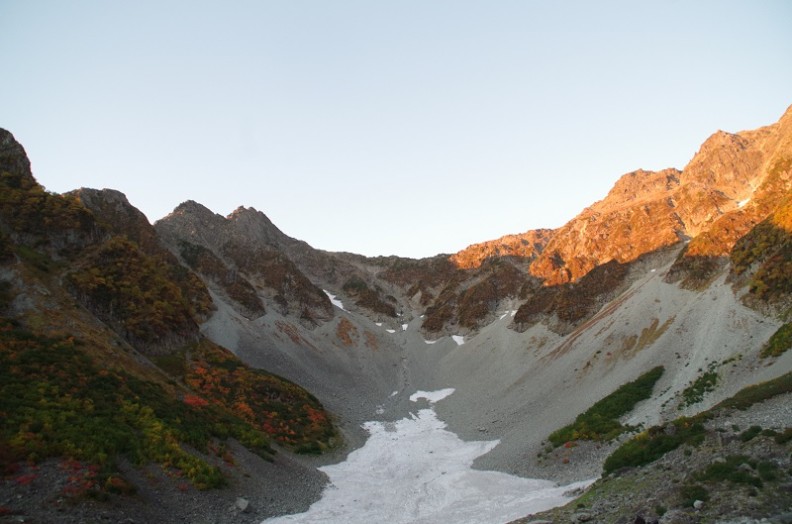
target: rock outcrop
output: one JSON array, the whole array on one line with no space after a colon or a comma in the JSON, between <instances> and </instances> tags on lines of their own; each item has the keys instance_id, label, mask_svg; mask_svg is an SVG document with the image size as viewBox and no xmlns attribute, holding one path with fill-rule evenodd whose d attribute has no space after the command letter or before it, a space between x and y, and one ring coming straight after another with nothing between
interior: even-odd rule
<instances>
[{"instance_id":1,"label":"rock outcrop","mask_svg":"<svg viewBox=\"0 0 792 524\"><path fill-rule=\"evenodd\" d=\"M484 261L491 258L516 257L530 261L540 254L553 234L553 230L545 229L539 229L520 234L507 235L495 240L474 244L455 254L451 255L450 260L458 267L462 269L474 269L481 266Z\"/></svg>"},{"instance_id":2,"label":"rock outcrop","mask_svg":"<svg viewBox=\"0 0 792 524\"><path fill-rule=\"evenodd\" d=\"M191 200L180 205L169 215L155 224L158 233L171 250L194 270L203 275L219 291L236 302L243 314L254 317L263 314L268 307L276 308L284 314L296 316L308 324L325 321L333 317L332 305L324 292L307 278L285 253L284 247L293 245L297 242L284 235L264 214L251 209L239 208L226 219Z\"/></svg>"}]
</instances>

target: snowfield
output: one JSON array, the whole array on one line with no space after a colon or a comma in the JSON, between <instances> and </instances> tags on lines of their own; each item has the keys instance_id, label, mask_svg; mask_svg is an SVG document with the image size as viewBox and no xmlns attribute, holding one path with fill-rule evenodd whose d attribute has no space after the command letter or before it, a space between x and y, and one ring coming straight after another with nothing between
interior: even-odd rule
<instances>
[{"instance_id":1,"label":"snowfield","mask_svg":"<svg viewBox=\"0 0 792 524\"><path fill-rule=\"evenodd\" d=\"M323 290L330 300L332 305L333 305L344 311L347 311L344 307L343 303L338 299L337 300L336 295L335 295L326 290Z\"/></svg>"},{"instance_id":2,"label":"snowfield","mask_svg":"<svg viewBox=\"0 0 792 524\"><path fill-rule=\"evenodd\" d=\"M304 513L279 517L263 521L269 524L294 523L453 523L507 522L526 515L563 504L570 500L564 493L585 485L591 481L560 487L549 481L528 479L497 472L471 469L474 459L488 452L498 444L498 440L465 442L447 429L432 407L395 422L367 422L363 426L371 435L363 447L351 453L345 462L320 468L331 480L322 497ZM426 398L430 403L438 402L454 392L451 388L432 392L418 391L410 397L411 402Z\"/></svg>"}]
</instances>

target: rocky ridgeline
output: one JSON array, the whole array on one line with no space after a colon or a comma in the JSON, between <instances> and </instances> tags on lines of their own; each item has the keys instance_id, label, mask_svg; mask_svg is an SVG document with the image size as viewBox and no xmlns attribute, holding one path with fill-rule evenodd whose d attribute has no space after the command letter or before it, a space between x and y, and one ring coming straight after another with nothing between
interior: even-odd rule
<instances>
[{"instance_id":1,"label":"rocky ridgeline","mask_svg":"<svg viewBox=\"0 0 792 524\"><path fill-rule=\"evenodd\" d=\"M548 241L552 236L554 230L546 229L539 229L520 234L507 235L495 240L474 244L455 254L451 255L450 260L458 267L464 269L474 269L480 267L485 260L494 258L509 257L517 257L530 261L537 257L543 250Z\"/></svg>"},{"instance_id":2,"label":"rocky ridgeline","mask_svg":"<svg viewBox=\"0 0 792 524\"><path fill-rule=\"evenodd\" d=\"M691 239L688 256L727 255L737 239L770 214L774 208L792 189L789 160L792 156L792 110L788 110L778 123L757 130L734 134L719 132L708 139L683 171L671 169L658 172L636 171L623 176L605 198L588 208L554 233L540 256L531 266L531 273L543 279L546 284L557 284L576 280L598 265L613 260L623 263L632 261L643 254Z\"/></svg>"},{"instance_id":3,"label":"rocky ridgeline","mask_svg":"<svg viewBox=\"0 0 792 524\"><path fill-rule=\"evenodd\" d=\"M605 197L556 230L539 229L473 245L453 255L414 260L397 257L364 257L352 254L324 252L282 233L261 211L241 207L225 218L194 202L186 202L154 225L158 236L180 260L202 276L212 290L230 299L241 314L254 319L271 310L296 318L307 326L322 324L335 316L322 288L342 297L351 309L394 327L423 313L422 327L428 338L457 333L473 333L496 318L496 312L510 304L525 305L513 327L523 331L535 321L549 318L560 334L575 328L616 292L621 281L605 286L580 285L584 276L607 264L630 264L653 253L676 249L684 251L667 278L690 288L702 288L728 264L733 245L782 205L792 186L792 111L788 111L777 123L754 131L714 133L702 146L684 170L636 171L623 175ZM81 190L74 195L96 212L101 201L108 220L122 219L127 227L139 231L139 243L157 245L138 218L119 216L119 195ZM586 304L571 311L569 304L575 301ZM614 272L603 269L598 272L610 275Z\"/></svg>"},{"instance_id":4,"label":"rocky ridgeline","mask_svg":"<svg viewBox=\"0 0 792 524\"><path fill-rule=\"evenodd\" d=\"M496 311L511 303L530 303L527 311L537 311L537 299L547 304L568 300L549 297L558 293L569 295L587 273L608 263L629 264L652 253L670 249L684 250L668 279L691 288L703 287L726 265L734 244L781 206L792 188L792 111L788 111L777 123L755 130L736 133L717 132L707 139L684 170L670 169L655 172L640 170L623 175L604 199L593 204L557 230L535 230L473 245L453 255L414 260L392 257L369 258L351 254L323 252L281 233L261 212L242 207L225 219L194 203L185 203L155 226L176 253L180 241L203 245L220 257L219 246L235 244L243 257L251 255L245 249L252 245L279 253L294 264L294 274L301 273L310 281L348 298L351 306L375 320L388 322L398 311L410 315L415 310L426 315L422 327L430 338L445 334L474 332L494 319ZM602 304L615 288L609 287L599 296L578 296L585 302ZM297 296L287 297L290 315L304 305ZM514 327L524 329L533 313L524 312ZM309 309L310 314L321 322L328 313ZM562 331L576 326L565 321L558 324ZM253 286L266 288L272 284L260 281ZM275 291L270 298L280 300L283 295ZM225 265L238 265L228 259Z\"/></svg>"}]
</instances>

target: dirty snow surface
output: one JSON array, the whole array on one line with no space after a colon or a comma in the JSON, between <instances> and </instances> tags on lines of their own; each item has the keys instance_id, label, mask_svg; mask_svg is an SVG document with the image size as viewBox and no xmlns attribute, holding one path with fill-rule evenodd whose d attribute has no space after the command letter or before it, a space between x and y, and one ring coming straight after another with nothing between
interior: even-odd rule
<instances>
[{"instance_id":1,"label":"dirty snow surface","mask_svg":"<svg viewBox=\"0 0 792 524\"><path fill-rule=\"evenodd\" d=\"M350 454L345 462L320 468L331 480L322 498L305 513L279 517L264 521L268 524L295 523L456 523L505 522L565 503L571 499L563 494L588 482L560 487L549 481L527 479L503 473L470 469L474 459L495 447L499 441L464 442L447 430L430 406L396 422L368 422L363 425L371 435L364 446ZM453 388L434 392L417 392L411 398L412 402L423 398L432 404L451 394Z\"/></svg>"}]
</instances>

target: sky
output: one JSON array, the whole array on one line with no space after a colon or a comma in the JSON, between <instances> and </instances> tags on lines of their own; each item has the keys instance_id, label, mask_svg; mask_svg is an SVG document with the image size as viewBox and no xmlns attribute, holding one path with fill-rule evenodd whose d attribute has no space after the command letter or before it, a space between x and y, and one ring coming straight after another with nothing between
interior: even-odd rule
<instances>
[{"instance_id":1,"label":"sky","mask_svg":"<svg viewBox=\"0 0 792 524\"><path fill-rule=\"evenodd\" d=\"M284 233L325 250L418 257L457 252L470 244L541 227L558 227L603 196L622 174L637 169L683 168L710 134L719 129L734 132L775 122L792 102L792 1L732 0L577 1L403 0L389 2L354 0L210 1L0 0L0 126L12 132L29 153L35 178L49 190L61 193L83 186L121 190L153 223L185 200L194 200L225 216L241 205L263 211Z\"/></svg>"}]
</instances>

